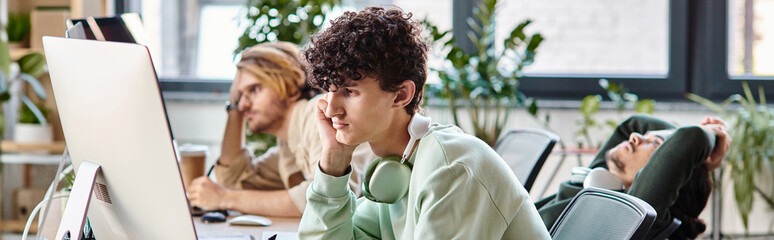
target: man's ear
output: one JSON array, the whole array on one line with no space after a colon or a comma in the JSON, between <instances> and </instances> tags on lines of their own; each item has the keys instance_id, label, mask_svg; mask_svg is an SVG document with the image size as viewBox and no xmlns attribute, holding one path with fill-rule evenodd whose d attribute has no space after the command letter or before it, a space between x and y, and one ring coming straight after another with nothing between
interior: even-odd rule
<instances>
[{"instance_id":1,"label":"man's ear","mask_svg":"<svg viewBox=\"0 0 774 240\"><path fill-rule=\"evenodd\" d=\"M400 85L398 90L396 93L395 98L393 103L393 107L402 108L406 106L411 103L415 94L416 87L413 81L409 80L404 80Z\"/></svg>"},{"instance_id":2,"label":"man's ear","mask_svg":"<svg viewBox=\"0 0 774 240\"><path fill-rule=\"evenodd\" d=\"M290 96L287 98L285 99L288 100L290 102L296 102L300 99L301 95L301 92L295 92L297 93L292 96Z\"/></svg>"}]
</instances>

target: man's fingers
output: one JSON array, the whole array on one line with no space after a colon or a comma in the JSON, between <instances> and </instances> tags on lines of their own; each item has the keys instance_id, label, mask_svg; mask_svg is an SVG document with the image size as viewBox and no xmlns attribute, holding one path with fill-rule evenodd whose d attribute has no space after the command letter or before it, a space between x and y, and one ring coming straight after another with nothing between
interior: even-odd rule
<instances>
[{"instance_id":1,"label":"man's fingers","mask_svg":"<svg viewBox=\"0 0 774 240\"><path fill-rule=\"evenodd\" d=\"M707 116L708 117L706 117L702 120L701 125L703 125L712 124L715 120L715 118Z\"/></svg>"},{"instance_id":2,"label":"man's fingers","mask_svg":"<svg viewBox=\"0 0 774 240\"><path fill-rule=\"evenodd\" d=\"M326 116L325 115L325 111L328 105L328 103L324 98L323 100L322 98L318 100L317 105L317 114L318 118L323 119L323 118L327 120L328 119L330 119Z\"/></svg>"},{"instance_id":3,"label":"man's fingers","mask_svg":"<svg viewBox=\"0 0 774 240\"><path fill-rule=\"evenodd\" d=\"M721 125L716 125L711 128L716 134L718 138L722 139L726 139L728 134L727 133L725 127Z\"/></svg>"},{"instance_id":4,"label":"man's fingers","mask_svg":"<svg viewBox=\"0 0 774 240\"><path fill-rule=\"evenodd\" d=\"M206 176L201 176L196 178L195 177L192 181L192 184L197 183L199 183L209 181L209 178Z\"/></svg>"},{"instance_id":5,"label":"man's fingers","mask_svg":"<svg viewBox=\"0 0 774 240\"><path fill-rule=\"evenodd\" d=\"M719 118L711 117L706 117L701 121L700 125L704 126L705 125L717 124L718 125L727 126L727 124Z\"/></svg>"}]
</instances>

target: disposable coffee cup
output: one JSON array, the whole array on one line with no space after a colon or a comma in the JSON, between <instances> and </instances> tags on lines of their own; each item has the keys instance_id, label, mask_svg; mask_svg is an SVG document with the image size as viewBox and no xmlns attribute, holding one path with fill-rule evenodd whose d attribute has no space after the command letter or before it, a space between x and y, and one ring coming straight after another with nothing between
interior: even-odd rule
<instances>
[{"instance_id":1,"label":"disposable coffee cup","mask_svg":"<svg viewBox=\"0 0 774 240\"><path fill-rule=\"evenodd\" d=\"M184 185L187 190L190 184L192 180L199 177L204 176L208 147L205 145L184 144L178 147L180 155L180 166L184 184Z\"/></svg>"}]
</instances>

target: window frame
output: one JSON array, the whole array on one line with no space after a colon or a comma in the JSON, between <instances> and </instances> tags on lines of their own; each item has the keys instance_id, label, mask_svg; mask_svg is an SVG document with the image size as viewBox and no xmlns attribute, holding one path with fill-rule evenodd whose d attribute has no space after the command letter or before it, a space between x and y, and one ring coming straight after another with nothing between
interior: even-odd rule
<instances>
[{"instance_id":1,"label":"window frame","mask_svg":"<svg viewBox=\"0 0 774 240\"><path fill-rule=\"evenodd\" d=\"M622 74L525 74L520 83L521 90L528 96L544 99L570 99L581 100L585 95L603 94L604 90L598 84L599 79L603 78L615 83L622 83L632 92L643 98L653 98L658 100L683 98L684 93L688 90L688 56L687 51L689 38L688 33L688 1L669 1L668 37L669 41L668 51L668 70L666 75L652 74L648 75Z\"/></svg>"},{"instance_id":2,"label":"window frame","mask_svg":"<svg viewBox=\"0 0 774 240\"><path fill-rule=\"evenodd\" d=\"M733 94L742 93L741 81L748 81L752 87L764 86L769 98L774 97L774 77L748 76L731 76L728 72L728 10L729 2L724 0L689 1L673 0L669 2L668 24L669 41L668 54L668 70L666 75L602 74L527 74L521 79L520 88L528 96L540 99L554 99L579 100L589 94L605 94L598 84L599 79L604 78L610 81L624 84L632 92L643 98L651 98L661 101L687 101L684 94L689 91L714 100L724 99ZM191 76L163 77L159 79L162 92L195 92L228 93L231 81L226 79L205 79ZM475 0L453 0L452 19L454 35L466 35L470 28L465 20L473 14L471 10ZM141 0L116 0L116 13L139 12ZM199 7L210 4L230 4L241 3L246 4L246 0L197 0ZM461 48L471 48L472 44L464 40L468 38L458 38ZM182 14L178 18L186 17Z\"/></svg>"},{"instance_id":3,"label":"window frame","mask_svg":"<svg viewBox=\"0 0 774 240\"><path fill-rule=\"evenodd\" d=\"M730 2L722 0L709 0L707 1L691 1L692 6L691 19L694 31L692 35L694 40L691 51L693 62L691 66L691 91L692 92L711 99L718 100L724 99L734 94L743 94L741 81L748 81L755 95L757 96L757 86L764 86L767 98L774 97L774 76L731 76L728 71L728 42L729 37L728 24L728 9Z\"/></svg>"}]
</instances>

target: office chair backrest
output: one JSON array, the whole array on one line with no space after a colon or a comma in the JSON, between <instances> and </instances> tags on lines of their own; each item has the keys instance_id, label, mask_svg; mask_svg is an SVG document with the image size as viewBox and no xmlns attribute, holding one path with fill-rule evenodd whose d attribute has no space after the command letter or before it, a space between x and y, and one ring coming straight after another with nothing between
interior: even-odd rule
<instances>
[{"instance_id":1,"label":"office chair backrest","mask_svg":"<svg viewBox=\"0 0 774 240\"><path fill-rule=\"evenodd\" d=\"M506 162L510 166L517 178L523 185L528 192L529 192L540 170L551 151L559 139L557 135L551 132L540 129L516 129L509 132L497 142L494 149Z\"/></svg>"},{"instance_id":2,"label":"office chair backrest","mask_svg":"<svg viewBox=\"0 0 774 240\"><path fill-rule=\"evenodd\" d=\"M585 188L574 197L552 227L550 233L553 239L644 239L645 235L655 221L656 211L646 202L633 196L609 190L597 188Z\"/></svg>"},{"instance_id":3,"label":"office chair backrest","mask_svg":"<svg viewBox=\"0 0 774 240\"><path fill-rule=\"evenodd\" d=\"M672 222L653 239L656 240L664 240L668 238L681 225L681 220L674 218Z\"/></svg>"}]
</instances>

